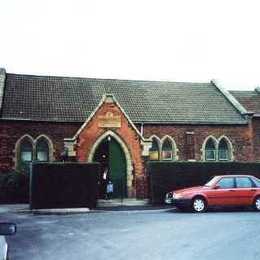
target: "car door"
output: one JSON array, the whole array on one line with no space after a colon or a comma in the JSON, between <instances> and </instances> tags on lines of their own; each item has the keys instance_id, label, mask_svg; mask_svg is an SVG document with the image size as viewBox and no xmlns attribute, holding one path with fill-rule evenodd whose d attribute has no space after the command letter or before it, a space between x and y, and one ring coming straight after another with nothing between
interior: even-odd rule
<instances>
[{"instance_id":1,"label":"car door","mask_svg":"<svg viewBox=\"0 0 260 260\"><path fill-rule=\"evenodd\" d=\"M256 193L256 189L255 185L249 177L237 177L235 178L236 182L236 205L246 206L248 205L252 205L255 193Z\"/></svg>"},{"instance_id":2,"label":"car door","mask_svg":"<svg viewBox=\"0 0 260 260\"><path fill-rule=\"evenodd\" d=\"M234 177L221 177L217 182L211 189L207 191L207 194L209 205L219 206L234 205L236 198L235 182Z\"/></svg>"}]
</instances>

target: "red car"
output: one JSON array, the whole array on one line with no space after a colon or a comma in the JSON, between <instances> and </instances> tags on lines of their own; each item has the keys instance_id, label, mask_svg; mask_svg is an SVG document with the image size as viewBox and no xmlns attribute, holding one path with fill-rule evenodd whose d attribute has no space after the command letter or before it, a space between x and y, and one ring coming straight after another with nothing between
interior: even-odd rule
<instances>
[{"instance_id":1,"label":"red car","mask_svg":"<svg viewBox=\"0 0 260 260\"><path fill-rule=\"evenodd\" d=\"M178 190L173 191L166 194L165 201L168 204L172 204L181 209L191 209L196 212L204 212L208 207L213 206L252 206L258 211L260 211L260 180L253 176L247 175L226 175L222 176L216 176L203 186L189 188Z\"/></svg>"}]
</instances>

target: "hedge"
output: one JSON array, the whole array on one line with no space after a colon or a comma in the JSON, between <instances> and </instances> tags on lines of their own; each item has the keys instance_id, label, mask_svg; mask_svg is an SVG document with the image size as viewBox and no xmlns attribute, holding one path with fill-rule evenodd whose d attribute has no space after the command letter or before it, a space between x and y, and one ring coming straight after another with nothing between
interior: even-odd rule
<instances>
[{"instance_id":1,"label":"hedge","mask_svg":"<svg viewBox=\"0 0 260 260\"><path fill-rule=\"evenodd\" d=\"M165 194L170 191L182 188L200 185L204 184L208 181L214 176L219 175L226 175L243 174L252 175L260 178L260 163L252 163L230 162L149 162L147 166L150 182L150 199L153 204L162 204L164 201Z\"/></svg>"},{"instance_id":2,"label":"hedge","mask_svg":"<svg viewBox=\"0 0 260 260\"><path fill-rule=\"evenodd\" d=\"M0 172L0 203L28 203L29 201L29 177L27 173L23 171L18 171L10 170L12 171L8 171Z\"/></svg>"},{"instance_id":3,"label":"hedge","mask_svg":"<svg viewBox=\"0 0 260 260\"><path fill-rule=\"evenodd\" d=\"M87 207L92 208L96 206L98 190L98 178L100 171L100 163L66 163L33 163L31 168L30 181L30 209L53 208L64 208Z\"/></svg>"}]
</instances>

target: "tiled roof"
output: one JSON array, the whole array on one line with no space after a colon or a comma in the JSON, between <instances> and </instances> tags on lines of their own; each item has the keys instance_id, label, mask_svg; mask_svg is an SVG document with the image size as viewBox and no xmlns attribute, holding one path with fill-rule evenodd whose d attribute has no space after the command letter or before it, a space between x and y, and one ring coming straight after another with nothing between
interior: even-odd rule
<instances>
[{"instance_id":1,"label":"tiled roof","mask_svg":"<svg viewBox=\"0 0 260 260\"><path fill-rule=\"evenodd\" d=\"M59 77L49 76L38 76L11 74L6 74L6 79L4 100L2 110L2 119L68 122L84 122L99 103L103 94L113 94L121 106L133 122L138 123L144 122L159 123L180 123L189 124L193 123L210 124L246 124L246 120L215 85L211 83L188 83L147 81L125 80L82 78Z\"/></svg>"},{"instance_id":2,"label":"tiled roof","mask_svg":"<svg viewBox=\"0 0 260 260\"><path fill-rule=\"evenodd\" d=\"M233 96L249 111L253 112L257 114L260 114L260 93L255 90L256 91L230 91Z\"/></svg>"}]
</instances>

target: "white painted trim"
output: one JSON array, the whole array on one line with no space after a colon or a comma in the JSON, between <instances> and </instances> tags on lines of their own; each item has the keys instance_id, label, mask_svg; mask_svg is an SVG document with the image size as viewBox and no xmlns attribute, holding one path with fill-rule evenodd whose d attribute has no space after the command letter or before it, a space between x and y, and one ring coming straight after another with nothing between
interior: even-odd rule
<instances>
[{"instance_id":1,"label":"white painted trim","mask_svg":"<svg viewBox=\"0 0 260 260\"><path fill-rule=\"evenodd\" d=\"M94 155L96 150L103 140L109 136L113 137L119 144L121 147L124 153L126 158L127 184L127 193L128 197L135 197L136 192L135 187L131 184L133 184L133 168L131 155L129 150L127 146L121 138L114 132L110 130L108 130L100 136L98 138L92 147L88 157L87 160L89 162L93 162Z\"/></svg>"}]
</instances>

